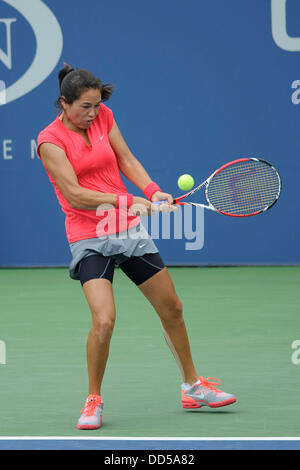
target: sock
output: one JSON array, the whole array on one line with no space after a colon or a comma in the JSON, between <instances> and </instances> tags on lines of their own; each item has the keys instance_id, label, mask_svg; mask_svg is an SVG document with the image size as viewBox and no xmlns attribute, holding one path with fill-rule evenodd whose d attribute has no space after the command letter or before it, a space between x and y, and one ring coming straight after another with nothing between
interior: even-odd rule
<instances>
[{"instance_id":1,"label":"sock","mask_svg":"<svg viewBox=\"0 0 300 470\"><path fill-rule=\"evenodd\" d=\"M184 383L181 385L181 389L186 391L187 390L194 386L195 385L200 383L200 380L197 380L194 384L190 385L189 383Z\"/></svg>"}]
</instances>

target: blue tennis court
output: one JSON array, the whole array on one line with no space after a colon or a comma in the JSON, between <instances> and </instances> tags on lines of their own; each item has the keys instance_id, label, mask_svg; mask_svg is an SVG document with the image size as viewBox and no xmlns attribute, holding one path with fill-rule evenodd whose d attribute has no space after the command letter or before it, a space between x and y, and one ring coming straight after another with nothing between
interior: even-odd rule
<instances>
[{"instance_id":1,"label":"blue tennis court","mask_svg":"<svg viewBox=\"0 0 300 470\"><path fill-rule=\"evenodd\" d=\"M162 439L148 438L137 438L133 439L123 438L77 438L73 437L65 438L47 438L25 437L27 438L2 437L0 440L0 450L104 450L171 450L175 451L180 450L300 450L300 438L272 438L268 439L248 438L243 439L239 438L195 438L183 439L166 438Z\"/></svg>"}]
</instances>

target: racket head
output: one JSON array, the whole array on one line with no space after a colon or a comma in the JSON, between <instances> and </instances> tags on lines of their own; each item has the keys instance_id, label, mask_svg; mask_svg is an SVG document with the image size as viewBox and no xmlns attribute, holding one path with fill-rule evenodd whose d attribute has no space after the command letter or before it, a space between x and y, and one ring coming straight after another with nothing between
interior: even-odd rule
<instances>
[{"instance_id":1,"label":"racket head","mask_svg":"<svg viewBox=\"0 0 300 470\"><path fill-rule=\"evenodd\" d=\"M225 215L236 217L246 217L253 216L266 211L272 207L277 201L280 195L282 186L280 175L274 166L268 161L258 158L242 158L230 162L224 165L214 172L206 182L205 194L208 204L217 211Z\"/></svg>"}]
</instances>

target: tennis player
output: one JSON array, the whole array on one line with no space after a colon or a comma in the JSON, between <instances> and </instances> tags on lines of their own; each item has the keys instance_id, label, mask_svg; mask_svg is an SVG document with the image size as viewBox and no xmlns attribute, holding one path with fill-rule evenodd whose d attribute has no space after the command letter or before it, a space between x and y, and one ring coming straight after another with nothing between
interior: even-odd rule
<instances>
[{"instance_id":1,"label":"tennis player","mask_svg":"<svg viewBox=\"0 0 300 470\"><path fill-rule=\"evenodd\" d=\"M165 338L176 360L182 376L181 395L183 408L215 407L227 405L236 401L235 397L216 388L220 382L198 376L192 359L188 337L182 313L182 304L176 293L173 283L156 246L141 223L139 215L149 215L160 210L169 212L174 210L172 195L162 191L131 152L122 136L110 108L103 104L111 95L113 91L111 84L105 84L85 69L74 69L66 64L58 73L60 93L57 103L60 111L55 120L39 133L37 151L41 159L65 216L65 227L72 257L69 268L70 277L80 282L91 312L92 321L87 340L87 360L89 384L89 391L77 425L78 429L97 429L102 425L103 403L101 395L101 386L109 353L110 342L114 327L116 315L112 284L115 264L119 266L122 270L138 287L154 308L159 316ZM121 178L121 173L139 188L145 197L139 197L129 194ZM169 201L158 205L154 203L162 200Z\"/></svg>"}]
</instances>

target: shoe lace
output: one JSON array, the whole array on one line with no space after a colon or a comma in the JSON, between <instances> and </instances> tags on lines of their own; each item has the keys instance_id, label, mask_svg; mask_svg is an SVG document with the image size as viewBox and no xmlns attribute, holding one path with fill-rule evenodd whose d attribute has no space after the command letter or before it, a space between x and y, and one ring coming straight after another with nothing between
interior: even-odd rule
<instances>
[{"instance_id":1,"label":"shoe lace","mask_svg":"<svg viewBox=\"0 0 300 470\"><path fill-rule=\"evenodd\" d=\"M95 414L96 409L101 403L101 398L97 397L89 397L85 405L80 412L81 413L85 413L87 417L88 416L91 416Z\"/></svg>"},{"instance_id":2,"label":"shoe lace","mask_svg":"<svg viewBox=\"0 0 300 470\"><path fill-rule=\"evenodd\" d=\"M217 378L210 378L212 377L205 378L201 376L200 375L199 379L202 385L207 388L216 392L222 392L222 390L217 389L213 386L218 386L221 382L221 380Z\"/></svg>"}]
</instances>

